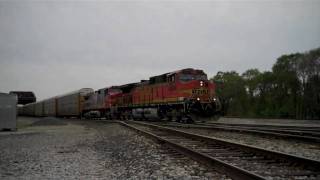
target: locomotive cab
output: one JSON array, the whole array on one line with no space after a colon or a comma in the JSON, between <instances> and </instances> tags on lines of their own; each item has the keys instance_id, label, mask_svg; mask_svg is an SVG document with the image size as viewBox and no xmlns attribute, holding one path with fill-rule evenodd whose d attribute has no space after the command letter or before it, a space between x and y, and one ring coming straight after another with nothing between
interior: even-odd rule
<instances>
[{"instance_id":1,"label":"locomotive cab","mask_svg":"<svg viewBox=\"0 0 320 180\"><path fill-rule=\"evenodd\" d=\"M183 92L184 97L189 100L196 100L202 102L207 102L209 101L209 97L212 93L210 90L214 87L211 87L206 75L203 71L199 70L193 70L185 69L187 70L183 70L176 75L178 80L177 83L177 89L181 92Z\"/></svg>"},{"instance_id":2,"label":"locomotive cab","mask_svg":"<svg viewBox=\"0 0 320 180\"><path fill-rule=\"evenodd\" d=\"M183 99L186 105L185 111L202 117L211 116L219 111L220 106L218 100L215 95L215 85L209 81L206 74L202 70L186 69L177 73L176 75L177 83L176 81L177 91L183 96L179 99Z\"/></svg>"}]
</instances>

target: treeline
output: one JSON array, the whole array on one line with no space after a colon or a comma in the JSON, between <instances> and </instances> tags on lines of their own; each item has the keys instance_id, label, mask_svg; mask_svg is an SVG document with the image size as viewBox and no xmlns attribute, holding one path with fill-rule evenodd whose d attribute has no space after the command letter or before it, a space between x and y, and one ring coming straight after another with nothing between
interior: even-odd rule
<instances>
[{"instance_id":1,"label":"treeline","mask_svg":"<svg viewBox=\"0 0 320 180\"><path fill-rule=\"evenodd\" d=\"M222 107L222 115L229 116L263 118L281 118L304 119L320 119L320 47L309 52L284 55L278 58L271 71L261 72L257 69L249 69L241 75L235 71L219 72L211 79L217 84L217 96L219 97Z\"/></svg>"}]
</instances>

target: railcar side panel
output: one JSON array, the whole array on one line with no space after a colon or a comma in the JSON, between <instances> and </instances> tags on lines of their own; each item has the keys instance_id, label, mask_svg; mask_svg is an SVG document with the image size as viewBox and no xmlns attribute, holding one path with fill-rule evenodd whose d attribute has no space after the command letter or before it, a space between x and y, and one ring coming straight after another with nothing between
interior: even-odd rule
<instances>
[{"instance_id":1,"label":"railcar side panel","mask_svg":"<svg viewBox=\"0 0 320 180\"><path fill-rule=\"evenodd\" d=\"M79 93L74 93L76 94L72 94L57 98L57 115L60 116L78 116L80 115L80 111L79 106L80 106Z\"/></svg>"},{"instance_id":2,"label":"railcar side panel","mask_svg":"<svg viewBox=\"0 0 320 180\"><path fill-rule=\"evenodd\" d=\"M72 92L62 96L57 97L57 102L56 100L57 106L57 116L66 116L64 117L72 116L77 117L81 116L82 111L83 111L85 99L86 100L87 95L93 93L93 89L89 88L84 88L77 91Z\"/></svg>"},{"instance_id":3,"label":"railcar side panel","mask_svg":"<svg viewBox=\"0 0 320 180\"><path fill-rule=\"evenodd\" d=\"M43 110L43 103L41 100L40 102L36 102L35 105L35 113L34 111L35 115L36 116L40 117L44 115Z\"/></svg>"},{"instance_id":4,"label":"railcar side panel","mask_svg":"<svg viewBox=\"0 0 320 180\"><path fill-rule=\"evenodd\" d=\"M56 116L56 98L52 98L45 100L44 103L44 116Z\"/></svg>"}]
</instances>

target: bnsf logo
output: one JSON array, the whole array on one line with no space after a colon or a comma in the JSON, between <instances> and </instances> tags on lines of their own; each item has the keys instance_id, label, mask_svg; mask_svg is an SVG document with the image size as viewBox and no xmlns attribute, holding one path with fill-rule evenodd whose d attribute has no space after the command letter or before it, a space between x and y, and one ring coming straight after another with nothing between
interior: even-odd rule
<instances>
[{"instance_id":1,"label":"bnsf logo","mask_svg":"<svg viewBox=\"0 0 320 180\"><path fill-rule=\"evenodd\" d=\"M209 90L207 89L193 89L192 92L192 94L202 95L210 93L209 92Z\"/></svg>"}]
</instances>

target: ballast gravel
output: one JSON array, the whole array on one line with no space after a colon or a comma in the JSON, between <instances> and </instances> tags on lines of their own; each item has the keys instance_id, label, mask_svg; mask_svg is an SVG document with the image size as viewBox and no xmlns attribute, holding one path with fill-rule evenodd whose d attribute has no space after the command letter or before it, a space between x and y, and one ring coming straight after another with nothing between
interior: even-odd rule
<instances>
[{"instance_id":1,"label":"ballast gravel","mask_svg":"<svg viewBox=\"0 0 320 180\"><path fill-rule=\"evenodd\" d=\"M182 179L229 179L225 176L204 166L173 151L167 149L151 140L139 135L132 131L116 123L97 122L91 121L68 120L67 123L57 125L51 118L47 123L43 122L40 126L26 125L15 133L0 133L0 179ZM23 117L18 120L23 122Z\"/></svg>"}]
</instances>

